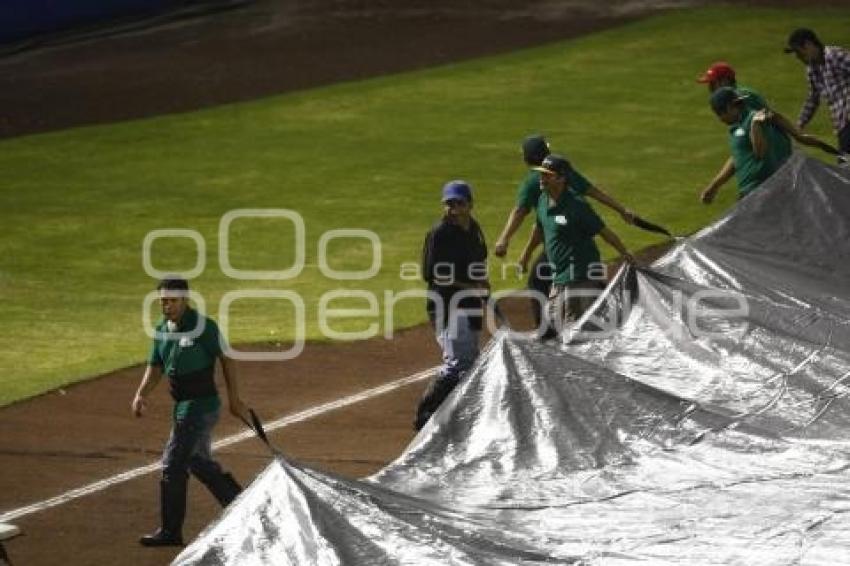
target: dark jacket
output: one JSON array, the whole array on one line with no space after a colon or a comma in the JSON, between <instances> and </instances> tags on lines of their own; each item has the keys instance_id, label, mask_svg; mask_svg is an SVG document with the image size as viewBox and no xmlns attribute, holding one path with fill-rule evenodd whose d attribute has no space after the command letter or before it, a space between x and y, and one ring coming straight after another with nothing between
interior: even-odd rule
<instances>
[{"instance_id":1,"label":"dark jacket","mask_svg":"<svg viewBox=\"0 0 850 566\"><path fill-rule=\"evenodd\" d=\"M426 302L426 308L431 322L435 323L438 315L442 315L442 323L446 325L452 297L463 289L450 285L453 281L467 283L483 282L481 275L484 268L479 267L470 273L470 266L474 264L486 265L487 248L484 236L478 223L472 219L468 230L449 222L444 218L432 227L426 236L422 252L422 273L430 291L435 291L442 297L443 305L442 312L437 313L438 307L430 297ZM475 297L463 297L458 306L462 309L482 309L482 299ZM480 329L482 321L480 316L472 316L471 323L474 329ZM449 284L438 284L439 280Z\"/></svg>"}]
</instances>

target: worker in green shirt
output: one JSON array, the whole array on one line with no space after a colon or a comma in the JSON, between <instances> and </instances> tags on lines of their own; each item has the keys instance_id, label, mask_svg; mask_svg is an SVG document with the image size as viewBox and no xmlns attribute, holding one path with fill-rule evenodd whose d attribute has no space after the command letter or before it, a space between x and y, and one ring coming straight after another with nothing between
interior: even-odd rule
<instances>
[{"instance_id":1,"label":"worker in green shirt","mask_svg":"<svg viewBox=\"0 0 850 566\"><path fill-rule=\"evenodd\" d=\"M710 100L711 107L721 121L729 126L729 144L738 184L738 199L743 198L759 186L786 162L792 151L791 141L785 131L770 121L772 114L768 109L753 110L747 107L743 97L730 87L722 87L713 93Z\"/></svg>"},{"instance_id":2,"label":"worker in green shirt","mask_svg":"<svg viewBox=\"0 0 850 566\"><path fill-rule=\"evenodd\" d=\"M148 396L160 381L163 374L167 375L174 404L172 432L163 453L160 487L161 527L152 534L141 537L140 542L143 546L179 546L183 544L182 529L186 507L188 473L190 472L206 486L224 508L241 492L241 487L232 476L224 471L211 455L211 433L219 417L220 401L214 379L215 361L220 360L228 393L230 413L245 420L249 414L239 395L236 370L233 361L224 355L217 325L188 305L189 282L180 278L166 278L159 282L160 303L163 319L157 326L149 359L140 385L132 402L132 411L137 418L142 416L148 404Z\"/></svg>"},{"instance_id":3,"label":"worker in green shirt","mask_svg":"<svg viewBox=\"0 0 850 566\"><path fill-rule=\"evenodd\" d=\"M510 241L528 214L535 211L541 193L540 172L536 169L550 153L549 145L543 135L533 134L523 140L522 149L523 160L529 169L519 186L515 206L511 211L502 232L494 246L494 254L498 257L505 257ZM552 279L552 270L545 249L534 262L530 270L524 264L524 270L528 272L528 289L538 293L542 300L532 300L532 312L536 327L540 330L545 307L545 298L549 295ZM589 181L575 169L570 169L567 180L568 189L578 195L591 197L618 212L627 223L632 224L636 215L603 190Z\"/></svg>"},{"instance_id":4,"label":"worker in green shirt","mask_svg":"<svg viewBox=\"0 0 850 566\"><path fill-rule=\"evenodd\" d=\"M592 304L605 284L606 271L594 239L598 235L618 251L630 263L634 260L617 235L606 226L602 220L582 197L568 189L572 168L564 156L548 155L536 170L540 172L541 195L536 206L536 224L530 240L520 258L521 265L526 265L534 249L543 240L547 255L553 266L554 275L547 308L549 326L557 331L562 331L566 320L577 320Z\"/></svg>"},{"instance_id":5,"label":"worker in green shirt","mask_svg":"<svg viewBox=\"0 0 850 566\"><path fill-rule=\"evenodd\" d=\"M698 83L707 84L710 95L724 87L732 88L737 92L746 108L753 111L767 109L771 116L772 123L783 130L789 136L801 144L817 148L834 155L840 154L837 149L811 135L804 133L790 121L781 114L771 109L764 98L755 90L737 83L735 70L727 63L723 61L714 62L697 80ZM712 180L700 193L700 200L705 204L711 204L720 188L734 176L736 172L733 158L729 157L719 171Z\"/></svg>"}]
</instances>

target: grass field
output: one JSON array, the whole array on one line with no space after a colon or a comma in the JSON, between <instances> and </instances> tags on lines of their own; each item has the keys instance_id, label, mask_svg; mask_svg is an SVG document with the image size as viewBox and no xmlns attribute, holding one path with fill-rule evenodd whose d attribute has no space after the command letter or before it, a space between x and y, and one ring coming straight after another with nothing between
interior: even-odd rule
<instances>
[{"instance_id":1,"label":"grass field","mask_svg":"<svg viewBox=\"0 0 850 566\"><path fill-rule=\"evenodd\" d=\"M144 359L149 344L141 325L142 299L156 283L142 268L142 241L155 229L182 228L199 231L206 243L206 269L192 284L204 296L207 312L217 316L220 297L238 289L279 289L299 292L306 306L307 338L322 338L315 311L323 291L340 288L377 292L421 288L421 283L398 276L403 262L417 262L423 234L440 213L439 190L445 180L465 177L476 189L476 213L492 245L513 202L516 184L524 173L517 146L526 133L540 131L587 176L646 217L685 234L715 219L735 201L731 183L712 207L702 206L695 197L726 157L725 129L708 109L706 88L693 80L712 60L727 59L737 68L740 82L761 91L776 109L795 119L806 90L803 65L780 50L789 30L805 23L831 43L850 46L849 10L796 11L719 7L668 14L577 40L451 66L308 91L197 112L20 138L1 142L3 238L0 244L0 289L3 299L0 345L0 405ZM218 225L225 212L242 208L285 208L301 213L306 227L305 270L288 281L237 281L223 275L218 258ZM325 277L318 269L317 241L327 230L352 228L374 230L382 242L382 265L377 275L367 280L338 282ZM232 223L229 259L237 269L286 269L295 257L292 226L287 220L242 220ZM292 308L279 301L245 299L233 304L230 340L237 342L279 342L293 339ZM159 239L152 247L154 265L162 271L182 271L195 265L195 246L190 239ZM328 248L329 263L334 269L367 270L372 259L366 240L334 241ZM601 210L632 250L658 241L657 237L630 227ZM421 299L397 304L395 326L408 326L425 320ZM825 104L809 130L834 142ZM362 330L377 319L362 317L334 323L336 330ZM521 287L520 280L495 278L495 288ZM512 243L511 258L519 252L525 231ZM336 307L364 307L363 300L335 303Z\"/></svg>"}]
</instances>

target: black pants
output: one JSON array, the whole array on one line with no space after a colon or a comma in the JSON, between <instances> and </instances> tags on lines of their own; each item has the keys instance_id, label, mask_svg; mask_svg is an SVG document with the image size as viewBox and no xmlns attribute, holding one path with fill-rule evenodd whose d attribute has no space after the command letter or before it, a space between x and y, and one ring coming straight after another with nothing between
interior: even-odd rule
<instances>
[{"instance_id":1,"label":"black pants","mask_svg":"<svg viewBox=\"0 0 850 566\"><path fill-rule=\"evenodd\" d=\"M531 300L532 313L536 328L540 329L542 321L545 320L545 313L547 306L547 301L552 284L553 273L551 265L545 252L543 252L534 262L530 271L527 283L529 290L539 292L542 296L540 300L534 299Z\"/></svg>"},{"instance_id":2,"label":"black pants","mask_svg":"<svg viewBox=\"0 0 850 566\"><path fill-rule=\"evenodd\" d=\"M241 492L242 488L229 473L224 472L219 464L212 458L211 447L211 433L218 419L218 411L206 412L190 411L188 414L175 420L163 457L163 464L161 486L161 510L162 530L169 535L180 538L186 509L187 484L189 471L199 479L210 491L224 508Z\"/></svg>"},{"instance_id":3,"label":"black pants","mask_svg":"<svg viewBox=\"0 0 850 566\"><path fill-rule=\"evenodd\" d=\"M850 123L848 123L839 131L838 135L839 149L842 153L850 153Z\"/></svg>"}]
</instances>

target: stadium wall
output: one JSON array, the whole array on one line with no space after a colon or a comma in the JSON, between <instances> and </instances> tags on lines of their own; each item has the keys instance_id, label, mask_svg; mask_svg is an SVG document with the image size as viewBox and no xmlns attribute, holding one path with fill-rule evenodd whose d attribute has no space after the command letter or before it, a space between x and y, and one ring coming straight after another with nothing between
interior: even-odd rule
<instances>
[{"instance_id":1,"label":"stadium wall","mask_svg":"<svg viewBox=\"0 0 850 566\"><path fill-rule=\"evenodd\" d=\"M203 0L2 0L0 4L0 45L27 40L37 36L49 35L79 29L85 29L117 21L128 21L153 16L179 7L208 3Z\"/></svg>"}]
</instances>

